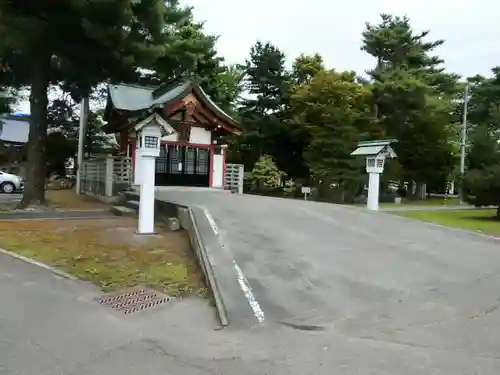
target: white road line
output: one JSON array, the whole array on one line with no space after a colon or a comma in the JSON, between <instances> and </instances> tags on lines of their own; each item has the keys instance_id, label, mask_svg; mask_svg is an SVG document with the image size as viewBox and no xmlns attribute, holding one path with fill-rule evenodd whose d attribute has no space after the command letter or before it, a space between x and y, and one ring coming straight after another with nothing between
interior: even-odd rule
<instances>
[{"instance_id":1,"label":"white road line","mask_svg":"<svg viewBox=\"0 0 500 375\"><path fill-rule=\"evenodd\" d=\"M216 236L219 236L219 230L217 224L216 224L214 219L210 212L209 213L208 209L204 208L203 210L206 217L209 222L210 225Z\"/></svg>"},{"instance_id":2,"label":"white road line","mask_svg":"<svg viewBox=\"0 0 500 375\"><path fill-rule=\"evenodd\" d=\"M252 293L252 289L246 277L237 263L233 259L233 264L237 274L237 279L240 286L247 299L250 306L251 307L256 318L260 323L263 323L265 319L264 313L259 304Z\"/></svg>"},{"instance_id":3,"label":"white road line","mask_svg":"<svg viewBox=\"0 0 500 375\"><path fill-rule=\"evenodd\" d=\"M233 265L236 272L236 277L241 289L245 296L249 304L253 311L254 315L259 322L259 323L263 323L265 319L265 315L258 302L253 294L252 289L245 275L239 266L233 258ZM213 217L207 208L202 209L212 229L216 236L221 237L219 229ZM223 246L228 250L227 246Z\"/></svg>"}]
</instances>

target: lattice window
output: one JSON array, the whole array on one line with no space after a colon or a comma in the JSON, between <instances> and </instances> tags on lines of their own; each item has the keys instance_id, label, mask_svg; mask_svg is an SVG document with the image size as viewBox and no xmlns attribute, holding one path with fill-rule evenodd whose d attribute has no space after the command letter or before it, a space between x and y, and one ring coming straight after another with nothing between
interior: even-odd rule
<instances>
[{"instance_id":1,"label":"lattice window","mask_svg":"<svg viewBox=\"0 0 500 375\"><path fill-rule=\"evenodd\" d=\"M144 147L147 148L157 148L158 144L158 140L159 138L155 136L144 136L144 143L145 143Z\"/></svg>"},{"instance_id":2,"label":"lattice window","mask_svg":"<svg viewBox=\"0 0 500 375\"><path fill-rule=\"evenodd\" d=\"M186 148L185 153L185 163L184 170L186 174L195 174L196 154L196 149L192 148Z\"/></svg>"},{"instance_id":3,"label":"lattice window","mask_svg":"<svg viewBox=\"0 0 500 375\"><path fill-rule=\"evenodd\" d=\"M169 150L170 152L170 173L174 174L178 174L182 173L182 165L181 150L179 147L175 146ZM181 168L178 168L180 164Z\"/></svg>"},{"instance_id":4,"label":"lattice window","mask_svg":"<svg viewBox=\"0 0 500 375\"><path fill-rule=\"evenodd\" d=\"M197 164L196 173L200 175L208 174L209 158L209 154L208 150L204 149L197 149L198 155L197 160Z\"/></svg>"},{"instance_id":5,"label":"lattice window","mask_svg":"<svg viewBox=\"0 0 500 375\"><path fill-rule=\"evenodd\" d=\"M158 173L167 173L167 159L165 158L156 158L155 165L155 172Z\"/></svg>"}]
</instances>

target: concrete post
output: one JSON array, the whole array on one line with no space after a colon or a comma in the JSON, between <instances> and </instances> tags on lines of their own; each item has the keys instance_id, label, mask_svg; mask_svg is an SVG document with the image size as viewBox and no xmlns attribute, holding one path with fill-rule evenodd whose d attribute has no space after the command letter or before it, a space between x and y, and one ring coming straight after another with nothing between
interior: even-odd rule
<instances>
[{"instance_id":1,"label":"concrete post","mask_svg":"<svg viewBox=\"0 0 500 375\"><path fill-rule=\"evenodd\" d=\"M379 207L379 191L380 177L380 173L372 172L370 173L369 174L368 195L367 202L367 207L368 209L377 211Z\"/></svg>"},{"instance_id":2,"label":"concrete post","mask_svg":"<svg viewBox=\"0 0 500 375\"><path fill-rule=\"evenodd\" d=\"M155 157L140 155L142 160L140 165L141 171L140 197L139 204L138 234L155 234L154 222L155 210Z\"/></svg>"},{"instance_id":3,"label":"concrete post","mask_svg":"<svg viewBox=\"0 0 500 375\"><path fill-rule=\"evenodd\" d=\"M244 167L243 165L239 165L238 168L238 194L243 194L244 180Z\"/></svg>"},{"instance_id":4,"label":"concrete post","mask_svg":"<svg viewBox=\"0 0 500 375\"><path fill-rule=\"evenodd\" d=\"M143 159L142 156L141 150L142 149L138 148L134 151L136 152L135 160L135 164L133 174L134 179L133 184L136 185L140 185L141 183L142 164L141 164Z\"/></svg>"},{"instance_id":5,"label":"concrete post","mask_svg":"<svg viewBox=\"0 0 500 375\"><path fill-rule=\"evenodd\" d=\"M89 97L85 97L81 99L80 108L79 133L78 140L77 159L76 182L76 194L82 194L81 179L81 167L83 163L85 133L87 126L88 121L89 101Z\"/></svg>"},{"instance_id":6,"label":"concrete post","mask_svg":"<svg viewBox=\"0 0 500 375\"><path fill-rule=\"evenodd\" d=\"M112 155L108 155L106 158L105 180L105 196L109 197L113 195L113 187L114 179L113 181L114 163L114 158Z\"/></svg>"}]
</instances>

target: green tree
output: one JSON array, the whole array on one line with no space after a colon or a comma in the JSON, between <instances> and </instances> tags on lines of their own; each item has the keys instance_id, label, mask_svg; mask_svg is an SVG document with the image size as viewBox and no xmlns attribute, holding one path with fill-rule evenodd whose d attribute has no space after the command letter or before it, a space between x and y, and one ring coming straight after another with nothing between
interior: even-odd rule
<instances>
[{"instance_id":1,"label":"green tree","mask_svg":"<svg viewBox=\"0 0 500 375\"><path fill-rule=\"evenodd\" d=\"M31 116L29 148L29 169L27 175L26 188L21 206L26 206L30 201L44 203L45 150L47 134L47 89L50 83L58 84L77 101L91 92L93 87L102 82L117 81L139 82L152 78L143 72L153 71L153 75L160 79L176 78L184 74L200 75L201 71L213 76L220 59L214 57L215 37L205 36L201 33L202 25L192 22L192 8L180 6L178 1L146 0L126 0L88 1L70 0L63 2L35 1L21 2L10 0L0 3L0 60L13 70L17 85L25 85L31 88Z\"/></svg>"},{"instance_id":2,"label":"green tree","mask_svg":"<svg viewBox=\"0 0 500 375\"><path fill-rule=\"evenodd\" d=\"M271 156L267 155L262 155L259 159L255 164L252 170L252 178L253 188L259 192L263 192L279 188L282 184L282 180L283 174L276 165Z\"/></svg>"},{"instance_id":3,"label":"green tree","mask_svg":"<svg viewBox=\"0 0 500 375\"><path fill-rule=\"evenodd\" d=\"M308 138L308 145L304 153L304 158L310 170L313 180L319 188L320 199L333 199L343 202L349 199L346 193L355 192L364 178L362 167L363 163L349 155L356 147L357 142L366 137L362 129L366 128L367 115L370 111L368 100L370 93L363 85L356 82L355 72L321 71L314 76L308 84L301 85L292 96L291 103L297 125L304 128ZM335 197L330 197L331 187L338 188L333 191L340 193Z\"/></svg>"},{"instance_id":4,"label":"green tree","mask_svg":"<svg viewBox=\"0 0 500 375\"><path fill-rule=\"evenodd\" d=\"M281 159L278 151L283 149L282 141L285 130L284 126L285 108L288 86L288 74L285 68L285 56L278 48L270 43L263 43L259 41L251 48L250 56L245 65L246 75L245 87L247 91L247 96L242 102L240 114L245 130L244 134L240 137L239 150L243 163L248 167L252 166L263 154L271 155L281 169L286 169L282 167Z\"/></svg>"},{"instance_id":5,"label":"green tree","mask_svg":"<svg viewBox=\"0 0 500 375\"><path fill-rule=\"evenodd\" d=\"M234 117L238 117L238 107L242 100L242 96L244 89L245 68L243 66L236 64L224 66L222 72L217 76L216 89L215 91L218 93L217 102L223 110Z\"/></svg>"},{"instance_id":6,"label":"green tree","mask_svg":"<svg viewBox=\"0 0 500 375\"><path fill-rule=\"evenodd\" d=\"M485 126L490 130L495 132L500 130L500 66L492 69L492 77L475 76L468 79L470 87L470 94L468 106L468 122L473 125L481 125ZM463 109L462 105L458 108Z\"/></svg>"},{"instance_id":7,"label":"green tree","mask_svg":"<svg viewBox=\"0 0 500 375\"><path fill-rule=\"evenodd\" d=\"M419 185L444 178L450 174L454 163L451 140L450 125L453 121L453 102L456 98L456 75L445 73L441 67L442 61L435 53L435 49L444 43L440 40L431 42L426 41L429 31L417 34L412 29L409 18L401 18L383 14L381 24L367 24L363 34L363 50L377 59L376 67L369 72L372 81L375 111L386 136L400 140L395 148L404 174L403 179L416 181Z\"/></svg>"},{"instance_id":8,"label":"green tree","mask_svg":"<svg viewBox=\"0 0 500 375\"><path fill-rule=\"evenodd\" d=\"M0 114L6 114L10 113L12 109L12 105L15 101L15 92L11 86L13 76L12 78L11 72L9 67L2 64L2 59L0 59Z\"/></svg>"},{"instance_id":9,"label":"green tree","mask_svg":"<svg viewBox=\"0 0 500 375\"><path fill-rule=\"evenodd\" d=\"M500 205L500 151L499 147L500 135L500 68L491 69L493 74L490 78L479 76L469 78L470 85L469 112L469 145L466 156L466 172L464 182L464 186L468 193L467 199L472 203L478 206L487 205ZM500 207L496 215L500 217Z\"/></svg>"},{"instance_id":10,"label":"green tree","mask_svg":"<svg viewBox=\"0 0 500 375\"><path fill-rule=\"evenodd\" d=\"M500 217L500 152L498 141L498 136L493 134L484 126L479 126L474 129L471 141L471 146L468 155L468 168L464 180L464 187L468 193L467 200L477 206L492 205L499 205L499 209L496 216Z\"/></svg>"},{"instance_id":11,"label":"green tree","mask_svg":"<svg viewBox=\"0 0 500 375\"><path fill-rule=\"evenodd\" d=\"M158 85L165 84L182 77L189 77L196 78L205 91L217 104L222 104L219 91L219 75L224 73L223 59L217 55L215 45L217 41L217 36L206 34L203 29L203 23L198 23L194 21L191 7L180 7L178 0L167 2L163 20L165 27L158 42L162 49L160 57L152 60L151 64L144 66L149 69L142 71L139 83Z\"/></svg>"},{"instance_id":12,"label":"green tree","mask_svg":"<svg viewBox=\"0 0 500 375\"><path fill-rule=\"evenodd\" d=\"M12 70L18 85L30 86L30 129L28 145L28 166L25 191L20 207L24 207L31 203L45 204L45 151L47 139L47 90L51 82L63 81L67 90L76 95L86 95L94 84L110 77L134 76L138 64L137 57L152 57L162 52L154 40L162 33L164 26L162 21L165 6L162 0L114 0L103 2L86 2L71 0L56 3L48 1L31 1L21 2L8 0L0 3L0 55L2 62Z\"/></svg>"},{"instance_id":13,"label":"green tree","mask_svg":"<svg viewBox=\"0 0 500 375\"><path fill-rule=\"evenodd\" d=\"M53 172L64 177L66 174L66 163L68 159L75 156L75 151L76 149L73 142L64 136L62 132L57 131L55 132L50 132L47 137L47 141L45 157L46 163L46 173L49 177Z\"/></svg>"},{"instance_id":14,"label":"green tree","mask_svg":"<svg viewBox=\"0 0 500 375\"><path fill-rule=\"evenodd\" d=\"M48 125L48 136L46 150L47 175L53 172L60 174L64 173L65 164L70 157L76 159L80 123L79 108L79 104L75 103L68 93L59 92L59 97L51 101L48 107L47 119ZM88 113L88 121L85 133L84 155L88 156L113 151L116 145L112 143L109 135L102 133L101 128L103 124L102 115L103 109L90 109ZM90 98L93 103L99 102L102 98L103 93L96 89L91 95ZM53 95L58 91L53 90Z\"/></svg>"},{"instance_id":15,"label":"green tree","mask_svg":"<svg viewBox=\"0 0 500 375\"><path fill-rule=\"evenodd\" d=\"M288 165L287 172L290 177L307 181L310 176L310 172L306 162L304 160L304 153L309 143L309 134L306 127L298 125L297 122L300 117L300 113L295 113L290 101L287 105L285 122L287 135L285 139L287 140L285 150L286 154L282 158L286 160L286 165ZM300 54L295 60L292 65L292 70L290 80L291 83L288 88L288 96L291 97L303 86L310 83L313 78L319 73L324 72L325 69L322 56L317 53L313 55Z\"/></svg>"},{"instance_id":16,"label":"green tree","mask_svg":"<svg viewBox=\"0 0 500 375\"><path fill-rule=\"evenodd\" d=\"M11 107L14 101L9 89L10 88L0 87L0 115L5 114L7 114L11 112Z\"/></svg>"},{"instance_id":17,"label":"green tree","mask_svg":"<svg viewBox=\"0 0 500 375\"><path fill-rule=\"evenodd\" d=\"M313 55L308 55L302 54L298 56L295 60L293 64L292 73L292 79L294 83L299 85L309 83L314 76L325 69L323 60L322 56L317 53Z\"/></svg>"}]
</instances>

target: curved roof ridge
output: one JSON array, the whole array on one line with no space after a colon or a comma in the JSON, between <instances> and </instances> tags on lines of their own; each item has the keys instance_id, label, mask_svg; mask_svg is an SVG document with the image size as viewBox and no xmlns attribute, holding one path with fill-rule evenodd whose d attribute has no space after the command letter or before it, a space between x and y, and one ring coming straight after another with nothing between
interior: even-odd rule
<instances>
[{"instance_id":1,"label":"curved roof ridge","mask_svg":"<svg viewBox=\"0 0 500 375\"><path fill-rule=\"evenodd\" d=\"M153 108L181 98L193 90L205 104L213 109L215 115L229 122L238 129L242 129L240 123L232 117L216 104L203 89L196 79L184 77L176 80L173 80L166 84L155 88L142 86L134 84L109 84L108 89L109 97L113 106L117 109L131 112L144 110Z\"/></svg>"}]
</instances>

